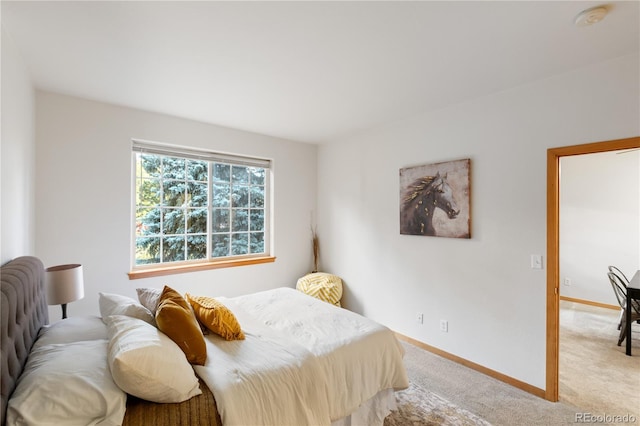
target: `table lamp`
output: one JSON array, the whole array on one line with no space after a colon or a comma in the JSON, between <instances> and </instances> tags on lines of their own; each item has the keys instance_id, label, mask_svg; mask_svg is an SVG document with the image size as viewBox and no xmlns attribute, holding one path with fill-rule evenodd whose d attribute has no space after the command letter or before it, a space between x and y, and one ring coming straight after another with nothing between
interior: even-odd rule
<instances>
[{"instance_id":1,"label":"table lamp","mask_svg":"<svg viewBox=\"0 0 640 426\"><path fill-rule=\"evenodd\" d=\"M46 269L47 300L49 305L61 304L62 308L62 319L67 319L67 310L66 312L67 303L82 299L84 297L83 274L82 264L67 264L50 267Z\"/></svg>"}]
</instances>

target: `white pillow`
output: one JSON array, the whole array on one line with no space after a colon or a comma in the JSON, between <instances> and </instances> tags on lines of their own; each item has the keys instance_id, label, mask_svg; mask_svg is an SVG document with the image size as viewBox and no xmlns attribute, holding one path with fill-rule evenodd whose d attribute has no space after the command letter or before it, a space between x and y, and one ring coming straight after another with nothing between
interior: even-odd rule
<instances>
[{"instance_id":1,"label":"white pillow","mask_svg":"<svg viewBox=\"0 0 640 426\"><path fill-rule=\"evenodd\" d=\"M110 339L108 350L108 361L114 381L121 389L130 394L149 401L163 403L175 403L184 401L202 393L199 387L198 379L183 352L170 338L156 328L141 320L126 316L117 315L107 317L106 321Z\"/></svg>"},{"instance_id":2,"label":"white pillow","mask_svg":"<svg viewBox=\"0 0 640 426\"><path fill-rule=\"evenodd\" d=\"M84 317L70 317L66 319L58 321L50 325L42 327L35 345L39 346L51 344L59 344L90 340L104 340L108 339L108 335L106 326L100 318L96 316L86 316Z\"/></svg>"},{"instance_id":3,"label":"white pillow","mask_svg":"<svg viewBox=\"0 0 640 426\"><path fill-rule=\"evenodd\" d=\"M162 289L152 288L137 288L136 290L139 302L151 312L154 317L159 303L162 292Z\"/></svg>"},{"instance_id":4,"label":"white pillow","mask_svg":"<svg viewBox=\"0 0 640 426\"><path fill-rule=\"evenodd\" d=\"M16 388L8 404L7 411L7 424L34 425L122 425L126 407L126 394L113 382L107 363L107 340L93 340L64 344L41 345L32 350Z\"/></svg>"},{"instance_id":5,"label":"white pillow","mask_svg":"<svg viewBox=\"0 0 640 426\"><path fill-rule=\"evenodd\" d=\"M154 326L155 326L155 317L149 310L133 299L122 295L101 292L99 295L99 306L102 318L102 319L106 324L106 318L112 315L124 315L140 319Z\"/></svg>"}]
</instances>

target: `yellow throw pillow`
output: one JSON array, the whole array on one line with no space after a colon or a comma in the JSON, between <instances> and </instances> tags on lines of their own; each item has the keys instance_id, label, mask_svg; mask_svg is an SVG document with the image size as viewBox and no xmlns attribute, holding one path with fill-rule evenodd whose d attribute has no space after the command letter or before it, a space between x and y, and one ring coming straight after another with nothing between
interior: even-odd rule
<instances>
[{"instance_id":1,"label":"yellow throw pillow","mask_svg":"<svg viewBox=\"0 0 640 426\"><path fill-rule=\"evenodd\" d=\"M210 297L202 296L193 296L187 293L185 296L187 300L192 307L198 320L206 327L213 332L221 336L227 340L244 340L245 336L234 314L224 305L215 299Z\"/></svg>"},{"instance_id":2,"label":"yellow throw pillow","mask_svg":"<svg viewBox=\"0 0 640 426\"><path fill-rule=\"evenodd\" d=\"M187 302L178 292L167 286L164 286L156 312L156 321L158 329L164 333L180 347L191 364L204 365L207 356L206 349L206 344L198 323Z\"/></svg>"},{"instance_id":3,"label":"yellow throw pillow","mask_svg":"<svg viewBox=\"0 0 640 426\"><path fill-rule=\"evenodd\" d=\"M308 274L298 280L297 283L296 288L306 294L335 305L339 307L341 306L340 302L343 292L342 280L338 276L328 273L318 272Z\"/></svg>"}]
</instances>

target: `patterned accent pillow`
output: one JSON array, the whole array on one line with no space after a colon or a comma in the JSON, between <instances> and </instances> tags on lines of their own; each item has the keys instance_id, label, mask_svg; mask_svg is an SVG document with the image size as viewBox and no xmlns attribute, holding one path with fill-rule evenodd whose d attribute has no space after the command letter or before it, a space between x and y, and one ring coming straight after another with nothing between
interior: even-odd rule
<instances>
[{"instance_id":1,"label":"patterned accent pillow","mask_svg":"<svg viewBox=\"0 0 640 426\"><path fill-rule=\"evenodd\" d=\"M228 340L244 340L245 336L237 319L233 313L225 305L213 298L204 296L193 296L187 293L186 298L193 309L197 318L206 328Z\"/></svg>"},{"instance_id":2,"label":"patterned accent pillow","mask_svg":"<svg viewBox=\"0 0 640 426\"><path fill-rule=\"evenodd\" d=\"M342 280L338 276L328 273L319 272L308 274L298 280L296 285L296 289L306 294L339 307L342 306L340 302L343 292Z\"/></svg>"},{"instance_id":3,"label":"patterned accent pillow","mask_svg":"<svg viewBox=\"0 0 640 426\"><path fill-rule=\"evenodd\" d=\"M183 297L175 290L165 285L156 312L156 321L158 329L164 333L180 347L191 364L204 365L207 356L205 340L198 323L189 305Z\"/></svg>"}]
</instances>

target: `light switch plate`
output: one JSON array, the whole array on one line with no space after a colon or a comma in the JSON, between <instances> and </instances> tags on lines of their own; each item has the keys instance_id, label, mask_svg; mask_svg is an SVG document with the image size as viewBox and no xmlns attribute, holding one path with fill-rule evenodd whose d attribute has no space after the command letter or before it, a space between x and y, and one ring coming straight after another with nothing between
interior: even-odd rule
<instances>
[{"instance_id":1,"label":"light switch plate","mask_svg":"<svg viewBox=\"0 0 640 426\"><path fill-rule=\"evenodd\" d=\"M531 254L531 268L534 269L543 269L542 259L542 255Z\"/></svg>"}]
</instances>

